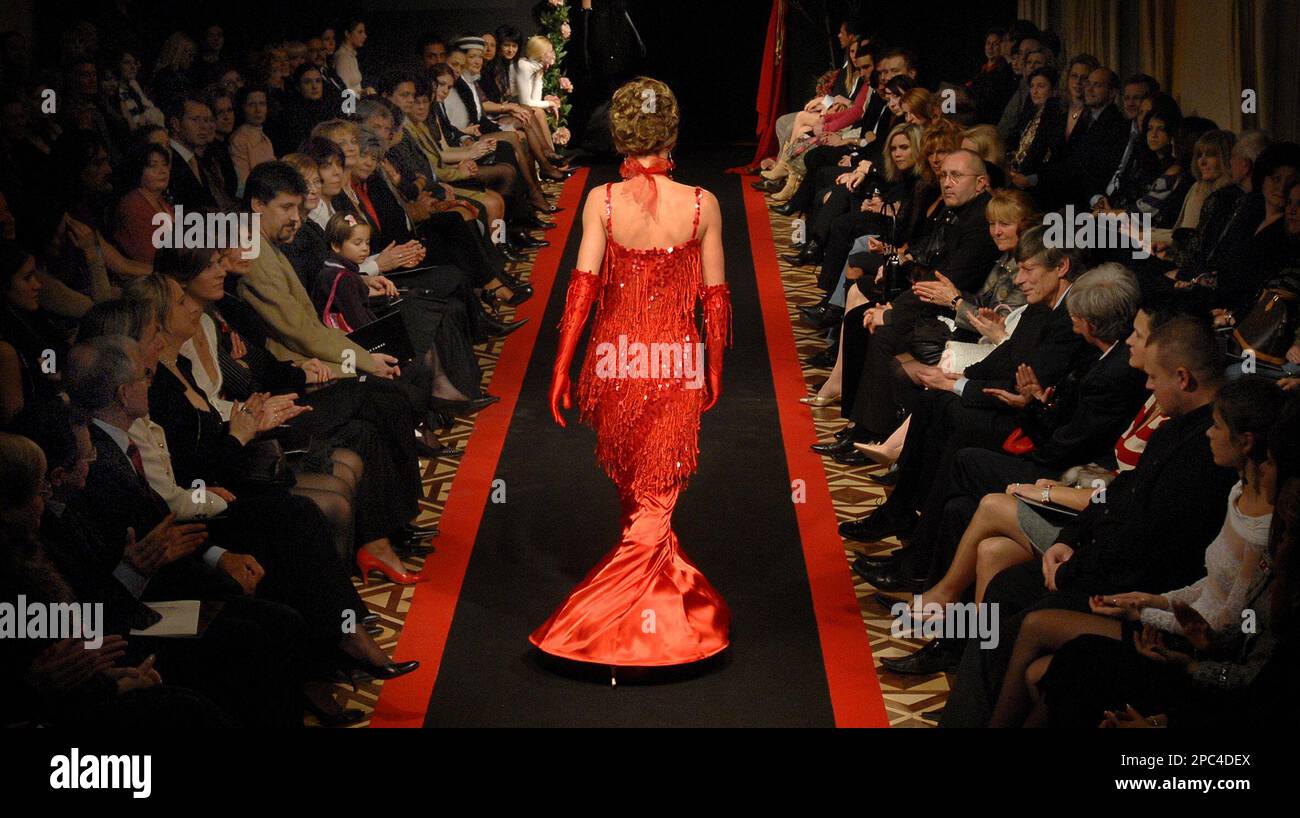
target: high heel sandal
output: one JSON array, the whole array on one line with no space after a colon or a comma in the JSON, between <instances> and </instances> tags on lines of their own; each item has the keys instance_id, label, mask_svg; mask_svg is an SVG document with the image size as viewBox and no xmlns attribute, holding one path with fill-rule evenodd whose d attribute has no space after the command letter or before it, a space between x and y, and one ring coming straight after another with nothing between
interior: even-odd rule
<instances>
[{"instance_id":1,"label":"high heel sandal","mask_svg":"<svg viewBox=\"0 0 1300 818\"><path fill-rule=\"evenodd\" d=\"M397 572L371 553L363 548L357 551L356 561L361 577L363 587L368 586L370 573L377 571L384 576L387 581L400 585L412 585L419 581L418 576L405 571Z\"/></svg>"},{"instance_id":2,"label":"high heel sandal","mask_svg":"<svg viewBox=\"0 0 1300 818\"><path fill-rule=\"evenodd\" d=\"M800 398L800 402L814 408L820 408L840 403L840 395L824 397L813 395Z\"/></svg>"}]
</instances>

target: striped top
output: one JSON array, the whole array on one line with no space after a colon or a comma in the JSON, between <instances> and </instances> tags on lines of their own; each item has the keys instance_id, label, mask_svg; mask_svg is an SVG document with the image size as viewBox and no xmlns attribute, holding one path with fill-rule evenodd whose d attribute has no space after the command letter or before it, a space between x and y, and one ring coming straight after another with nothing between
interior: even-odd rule
<instances>
[{"instance_id":1,"label":"striped top","mask_svg":"<svg viewBox=\"0 0 1300 818\"><path fill-rule=\"evenodd\" d=\"M1116 444L1115 454L1119 472L1124 472L1135 468L1153 432L1169 418L1157 404L1153 393L1139 411L1130 427L1121 435Z\"/></svg>"}]
</instances>

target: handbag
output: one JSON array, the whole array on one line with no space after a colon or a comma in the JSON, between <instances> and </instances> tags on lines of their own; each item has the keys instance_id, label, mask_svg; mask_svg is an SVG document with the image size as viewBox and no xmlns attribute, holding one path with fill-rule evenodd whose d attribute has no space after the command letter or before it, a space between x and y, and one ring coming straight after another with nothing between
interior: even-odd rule
<instances>
[{"instance_id":1,"label":"handbag","mask_svg":"<svg viewBox=\"0 0 1300 818\"><path fill-rule=\"evenodd\" d=\"M1257 359L1277 365L1284 364L1286 352L1295 341L1297 328L1300 323L1300 300L1295 293L1286 289L1270 287L1264 290L1259 299L1243 321L1233 331L1233 339L1243 353L1248 350L1252 351Z\"/></svg>"},{"instance_id":2,"label":"handbag","mask_svg":"<svg viewBox=\"0 0 1300 818\"><path fill-rule=\"evenodd\" d=\"M934 316L918 321L913 331L910 346L912 356L918 361L927 365L937 365L941 359L947 343L951 339L952 334L947 325Z\"/></svg>"},{"instance_id":3,"label":"handbag","mask_svg":"<svg viewBox=\"0 0 1300 818\"><path fill-rule=\"evenodd\" d=\"M349 333L353 331L341 311L332 309L340 280L349 271L341 270L335 276L329 295L322 311L322 321L326 326L341 330L345 333Z\"/></svg>"}]
</instances>

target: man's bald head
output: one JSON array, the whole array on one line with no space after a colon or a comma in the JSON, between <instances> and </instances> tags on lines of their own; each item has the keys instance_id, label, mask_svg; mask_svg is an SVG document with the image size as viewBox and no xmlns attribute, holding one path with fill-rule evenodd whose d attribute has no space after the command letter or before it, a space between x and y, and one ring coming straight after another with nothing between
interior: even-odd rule
<instances>
[{"instance_id":1,"label":"man's bald head","mask_svg":"<svg viewBox=\"0 0 1300 818\"><path fill-rule=\"evenodd\" d=\"M950 153L943 161L940 172L941 189L945 205L950 208L961 207L977 197L988 189L987 166L983 159L975 152L965 149L959 149Z\"/></svg>"}]
</instances>

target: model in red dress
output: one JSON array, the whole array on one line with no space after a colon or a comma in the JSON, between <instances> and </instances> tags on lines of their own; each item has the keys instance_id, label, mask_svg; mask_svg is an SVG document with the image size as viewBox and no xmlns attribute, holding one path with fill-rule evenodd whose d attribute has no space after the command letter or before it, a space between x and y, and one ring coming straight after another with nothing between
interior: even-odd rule
<instances>
[{"instance_id":1,"label":"model in red dress","mask_svg":"<svg viewBox=\"0 0 1300 818\"><path fill-rule=\"evenodd\" d=\"M622 506L622 538L530 638L544 652L571 660L620 667L674 666L704 659L728 647L730 612L720 595L681 551L669 522L678 497L697 465L699 418L719 397L723 348L730 343L730 293L723 279L719 219L707 219L701 236L701 188L694 188L692 211L667 212L660 223L657 212L661 184L676 202L690 192L664 179L672 163L656 156L627 159L621 170L626 183L592 191L603 200L603 224L586 222L597 203L589 203L584 229L599 234L579 252L579 264L595 264L595 250L604 249L600 275L575 269L569 285L551 391L551 409L557 424L565 425L559 408L571 408L568 370L591 303L598 305L578 384L579 417L597 432L597 460L619 489ZM675 220L684 232L686 213L691 213L690 239L674 246L633 249L613 239L621 211L630 225L656 223L650 234L670 235ZM631 354L628 366L611 368L611 351L635 347L638 342L646 349L680 350L684 364L662 360L659 370L638 369ZM615 202L629 199L643 207L620 211ZM697 303L703 308L703 332L696 320Z\"/></svg>"}]
</instances>

